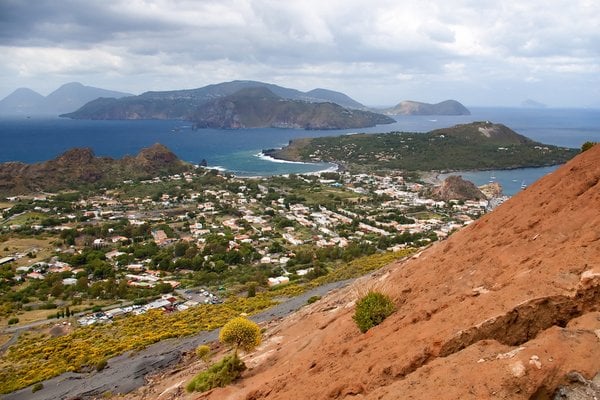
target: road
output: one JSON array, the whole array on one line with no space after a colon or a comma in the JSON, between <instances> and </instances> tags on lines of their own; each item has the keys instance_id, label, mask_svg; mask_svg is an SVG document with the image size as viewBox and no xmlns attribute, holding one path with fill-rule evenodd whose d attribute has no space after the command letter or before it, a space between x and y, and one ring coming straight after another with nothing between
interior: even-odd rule
<instances>
[{"instance_id":1,"label":"road","mask_svg":"<svg viewBox=\"0 0 600 400\"><path fill-rule=\"evenodd\" d=\"M118 393L127 393L145 384L145 376L157 370L173 365L179 361L183 353L194 349L199 345L217 340L219 329L207 332L202 332L197 335L181 339L170 339L156 343L137 353L128 353L109 359L107 368L99 372L83 373L66 373L43 382L43 389L33 394L30 387L2 396L2 400L39 400L62 399L87 399L101 396L105 392ZM250 317L256 322L265 322L287 316L307 304L307 300L312 296L322 296L333 290L347 285L354 280L350 279L318 287L281 303L263 312Z\"/></svg>"}]
</instances>

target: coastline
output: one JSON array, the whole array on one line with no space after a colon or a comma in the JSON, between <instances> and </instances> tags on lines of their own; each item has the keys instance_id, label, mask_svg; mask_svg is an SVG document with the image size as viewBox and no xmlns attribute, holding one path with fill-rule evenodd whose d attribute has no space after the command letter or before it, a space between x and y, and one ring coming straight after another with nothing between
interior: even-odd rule
<instances>
[{"instance_id":1,"label":"coastline","mask_svg":"<svg viewBox=\"0 0 600 400\"><path fill-rule=\"evenodd\" d=\"M328 163L322 162L324 168L315 171L303 172L272 173L267 174L239 175L234 171L219 165L213 166L207 166L206 168L210 170L211 169L217 170L221 172L232 174L234 177L242 179L256 179L265 178L271 176L289 176L290 174L303 175L318 175L322 173L333 172L337 172L341 169L340 164L329 162ZM297 161L293 161L277 158L265 153L265 150L255 154L254 157L267 162L283 164L290 164L312 166L320 166L316 163Z\"/></svg>"}]
</instances>

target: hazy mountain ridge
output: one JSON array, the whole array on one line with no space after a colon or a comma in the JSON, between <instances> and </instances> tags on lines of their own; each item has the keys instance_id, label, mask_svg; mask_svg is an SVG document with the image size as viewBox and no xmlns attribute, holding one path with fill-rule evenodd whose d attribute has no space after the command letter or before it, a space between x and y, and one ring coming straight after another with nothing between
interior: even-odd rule
<instances>
[{"instance_id":1,"label":"hazy mountain ridge","mask_svg":"<svg viewBox=\"0 0 600 400\"><path fill-rule=\"evenodd\" d=\"M407 100L401 102L394 107L382 110L386 115L471 115L470 111L463 105L459 102L455 100L448 100L433 104Z\"/></svg>"},{"instance_id":2,"label":"hazy mountain ridge","mask_svg":"<svg viewBox=\"0 0 600 400\"><path fill-rule=\"evenodd\" d=\"M92 100L102 97L118 98L131 96L131 94L83 85L77 82L73 82L65 84L45 97L38 93L28 88L19 88L9 95L0 101L0 115L57 115L76 110Z\"/></svg>"},{"instance_id":3,"label":"hazy mountain ridge","mask_svg":"<svg viewBox=\"0 0 600 400\"><path fill-rule=\"evenodd\" d=\"M85 105L81 109L61 116L78 119L191 119L199 107L218 99L233 95L241 90L255 88L266 88L277 96L287 100L297 100L312 103L323 103L332 102L346 108L366 110L365 106L355 101L342 93L324 89L316 89L306 93L301 91L263 82L238 80L205 86L200 88L168 91L150 91L137 96L113 100L99 99Z\"/></svg>"},{"instance_id":4,"label":"hazy mountain ridge","mask_svg":"<svg viewBox=\"0 0 600 400\"><path fill-rule=\"evenodd\" d=\"M191 165L179 160L175 154L161 144L156 144L148 148L143 149L135 156L127 156L120 159L114 159L107 157L96 157L90 148L76 148L68 150L56 158L45 162L30 164L18 162L0 163L0 195L13 195L44 191L53 191L74 188L83 185L100 183L105 184L112 183L124 180L148 178L179 173L191 169Z\"/></svg>"}]
</instances>

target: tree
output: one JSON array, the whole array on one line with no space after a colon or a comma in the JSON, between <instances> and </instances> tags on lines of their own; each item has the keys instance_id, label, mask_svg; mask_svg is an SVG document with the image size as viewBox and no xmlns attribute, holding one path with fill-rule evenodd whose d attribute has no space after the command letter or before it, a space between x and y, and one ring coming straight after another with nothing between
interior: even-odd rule
<instances>
[{"instance_id":1,"label":"tree","mask_svg":"<svg viewBox=\"0 0 600 400\"><path fill-rule=\"evenodd\" d=\"M233 346L234 356L236 358L238 349L248 352L251 351L261 343L261 331L259 326L254 322L242 317L237 317L226 323L221 329L219 336L220 343L221 342L228 345Z\"/></svg>"}]
</instances>

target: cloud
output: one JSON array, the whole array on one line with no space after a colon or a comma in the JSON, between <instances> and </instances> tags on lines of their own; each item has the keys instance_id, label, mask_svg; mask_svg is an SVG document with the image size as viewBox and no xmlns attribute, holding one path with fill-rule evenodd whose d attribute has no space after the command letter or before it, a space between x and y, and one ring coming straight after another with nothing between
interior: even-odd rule
<instances>
[{"instance_id":1,"label":"cloud","mask_svg":"<svg viewBox=\"0 0 600 400\"><path fill-rule=\"evenodd\" d=\"M597 82L600 63L600 3L592 0L515 1L465 0L434 1L350 0L87 0L37 1L0 0L0 49L4 54L0 69L0 94L13 91L15 82L44 84L43 90L51 91L66 80L83 80L88 84L137 92L200 86L230 79L259 79L304 89L327 87L363 96L359 101L391 104L408 97L435 100L452 89L458 93L453 96L478 102L482 97L477 88L494 87L504 90L508 82L530 81L558 88L566 83L582 89L579 101L589 101L598 94L588 89ZM535 97L535 93L521 93L522 87L495 101L513 101L516 105L524 98Z\"/></svg>"}]
</instances>

